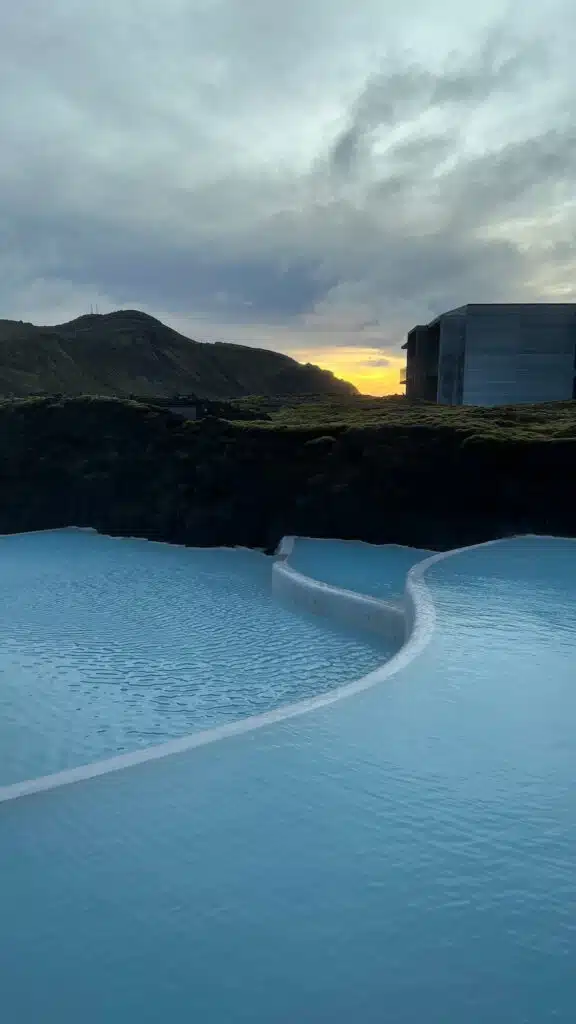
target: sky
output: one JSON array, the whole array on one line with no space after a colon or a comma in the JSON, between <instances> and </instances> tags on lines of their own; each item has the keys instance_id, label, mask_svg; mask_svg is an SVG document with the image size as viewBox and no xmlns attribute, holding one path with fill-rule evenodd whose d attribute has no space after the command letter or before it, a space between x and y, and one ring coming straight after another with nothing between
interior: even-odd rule
<instances>
[{"instance_id":1,"label":"sky","mask_svg":"<svg viewBox=\"0 0 576 1024\"><path fill-rule=\"evenodd\" d=\"M326 367L370 394L398 393L404 336L410 327L466 302L576 301L576 8L571 0L485 1L468 8L459 0L221 0L24 0L0 5L0 317L53 325L90 311L135 308L150 313L191 338L268 347Z\"/></svg>"}]
</instances>

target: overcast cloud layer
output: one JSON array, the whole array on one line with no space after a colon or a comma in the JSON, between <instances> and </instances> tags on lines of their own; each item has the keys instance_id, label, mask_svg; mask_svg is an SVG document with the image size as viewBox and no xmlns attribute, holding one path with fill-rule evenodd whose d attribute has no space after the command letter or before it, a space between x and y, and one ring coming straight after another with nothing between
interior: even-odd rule
<instances>
[{"instance_id":1,"label":"overcast cloud layer","mask_svg":"<svg viewBox=\"0 0 576 1024\"><path fill-rule=\"evenodd\" d=\"M466 14L460 0L416 0L399 11L396 0L295 0L286 5L262 0L103 0L91 8L74 0L21 0L0 13L0 316L48 324L65 320L97 306L100 312L122 307L143 308L195 338L265 345L328 365L368 390L394 390L405 329L464 302L575 299L576 63L576 12L566 0L540 0L536 6L488 1Z\"/></svg>"}]
</instances>

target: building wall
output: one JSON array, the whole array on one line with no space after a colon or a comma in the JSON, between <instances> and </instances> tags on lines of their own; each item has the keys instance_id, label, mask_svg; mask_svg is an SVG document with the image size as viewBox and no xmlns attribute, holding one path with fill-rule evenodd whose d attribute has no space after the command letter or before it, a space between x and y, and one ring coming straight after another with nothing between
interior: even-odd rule
<instances>
[{"instance_id":1,"label":"building wall","mask_svg":"<svg viewBox=\"0 0 576 1024\"><path fill-rule=\"evenodd\" d=\"M465 336L466 320L465 313L459 311L443 315L441 322L438 376L437 401L441 404L454 405L462 403L465 356Z\"/></svg>"},{"instance_id":2,"label":"building wall","mask_svg":"<svg viewBox=\"0 0 576 1024\"><path fill-rule=\"evenodd\" d=\"M433 323L429 325L420 325L412 329L408 336L406 384L406 394L408 398L413 399L425 400L434 402L437 398L440 324Z\"/></svg>"},{"instance_id":3,"label":"building wall","mask_svg":"<svg viewBox=\"0 0 576 1024\"><path fill-rule=\"evenodd\" d=\"M477 405L492 405L539 402L571 399L573 395L574 367L576 340L576 307L559 305L492 307L468 307L466 318L466 344L462 404Z\"/></svg>"}]
</instances>

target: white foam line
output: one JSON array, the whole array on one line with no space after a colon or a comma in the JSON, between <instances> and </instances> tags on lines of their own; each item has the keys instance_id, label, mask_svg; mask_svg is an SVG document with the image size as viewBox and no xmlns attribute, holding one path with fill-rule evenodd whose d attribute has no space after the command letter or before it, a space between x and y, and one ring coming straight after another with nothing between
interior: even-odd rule
<instances>
[{"instance_id":1,"label":"white foam line","mask_svg":"<svg viewBox=\"0 0 576 1024\"><path fill-rule=\"evenodd\" d=\"M335 689L328 693L238 721L90 764L0 787L0 803L102 776L116 771L201 747L223 739L248 733L269 725L284 721L336 703L384 682L408 666L425 650L433 636L436 619L433 597L425 581L425 574L434 566L443 561L466 552L489 547L520 537L498 539L437 553L413 566L407 574L405 592L408 639L398 653L384 665L358 680ZM543 540L565 540L570 539L533 535L523 536Z\"/></svg>"}]
</instances>

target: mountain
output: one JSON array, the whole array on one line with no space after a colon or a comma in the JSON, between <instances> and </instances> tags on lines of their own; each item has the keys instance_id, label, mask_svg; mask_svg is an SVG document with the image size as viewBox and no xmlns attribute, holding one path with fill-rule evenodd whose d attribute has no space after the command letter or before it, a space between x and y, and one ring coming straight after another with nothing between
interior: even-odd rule
<instances>
[{"instance_id":1,"label":"mountain","mask_svg":"<svg viewBox=\"0 0 576 1024\"><path fill-rule=\"evenodd\" d=\"M301 365L288 356L267 350L226 343L201 343L187 338L148 315L135 310L122 310L107 314L88 314L58 326L44 327L18 321L0 320L0 394L18 396L41 392L67 395L96 394L107 396L169 397L178 394L193 394L206 399L233 398L249 395L278 395L303 394L343 396L357 394L354 386L311 364Z\"/></svg>"}]
</instances>

